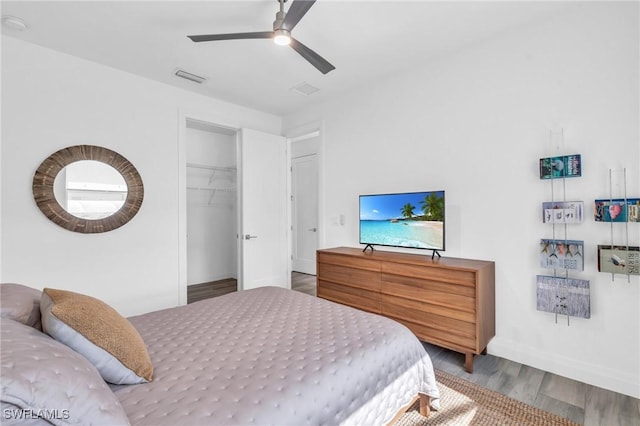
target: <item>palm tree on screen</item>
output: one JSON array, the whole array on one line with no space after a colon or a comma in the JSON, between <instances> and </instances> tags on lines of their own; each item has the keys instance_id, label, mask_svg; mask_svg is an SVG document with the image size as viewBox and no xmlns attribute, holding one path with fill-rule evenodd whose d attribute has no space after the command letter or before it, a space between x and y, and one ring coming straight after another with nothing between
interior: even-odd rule
<instances>
[{"instance_id":1,"label":"palm tree on screen","mask_svg":"<svg viewBox=\"0 0 640 426\"><path fill-rule=\"evenodd\" d=\"M412 218L414 215L414 211L416 207L412 205L409 202L402 207L401 212L404 218Z\"/></svg>"},{"instance_id":2,"label":"palm tree on screen","mask_svg":"<svg viewBox=\"0 0 640 426\"><path fill-rule=\"evenodd\" d=\"M436 193L432 192L427 196L420 202L421 208L425 215L428 220L437 221L442 221L444 218L444 199Z\"/></svg>"}]
</instances>

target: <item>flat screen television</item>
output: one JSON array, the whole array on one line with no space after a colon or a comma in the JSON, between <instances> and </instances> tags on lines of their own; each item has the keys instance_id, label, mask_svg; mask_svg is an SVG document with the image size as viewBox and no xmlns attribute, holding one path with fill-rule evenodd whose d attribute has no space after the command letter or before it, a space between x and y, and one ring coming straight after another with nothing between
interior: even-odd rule
<instances>
[{"instance_id":1,"label":"flat screen television","mask_svg":"<svg viewBox=\"0 0 640 426\"><path fill-rule=\"evenodd\" d=\"M445 192L441 191L436 191L384 194L360 195L359 200L359 236L360 244L365 244L365 250L370 247L373 251L373 245L411 248L433 250L435 255L445 250Z\"/></svg>"}]
</instances>

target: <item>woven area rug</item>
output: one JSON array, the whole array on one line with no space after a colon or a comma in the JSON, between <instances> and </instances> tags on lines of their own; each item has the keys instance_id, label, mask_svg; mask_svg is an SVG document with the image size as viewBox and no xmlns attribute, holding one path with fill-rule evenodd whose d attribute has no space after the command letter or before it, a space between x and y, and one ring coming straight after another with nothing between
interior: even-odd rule
<instances>
[{"instance_id":1,"label":"woven area rug","mask_svg":"<svg viewBox=\"0 0 640 426\"><path fill-rule=\"evenodd\" d=\"M541 410L519 401L436 369L436 377L441 395L441 411L432 411L428 418L420 416L417 402L393 426L460 425L474 425L483 426L508 425L563 426L577 426L578 424L556 415Z\"/></svg>"}]
</instances>

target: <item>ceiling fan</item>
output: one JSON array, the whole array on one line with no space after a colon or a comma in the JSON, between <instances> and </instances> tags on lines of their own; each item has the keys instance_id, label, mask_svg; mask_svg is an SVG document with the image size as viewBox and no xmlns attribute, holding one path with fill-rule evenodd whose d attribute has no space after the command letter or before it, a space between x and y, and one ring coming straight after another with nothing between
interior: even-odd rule
<instances>
[{"instance_id":1,"label":"ceiling fan","mask_svg":"<svg viewBox=\"0 0 640 426\"><path fill-rule=\"evenodd\" d=\"M300 42L291 36L291 32L301 19L313 5L316 0L293 0L291 5L286 13L284 11L284 3L288 0L278 0L280 9L273 24L273 31L237 33L187 36L193 41L198 42L240 39L255 39L272 38L276 44L283 45L289 45L306 60L324 74L326 74L336 68L317 53Z\"/></svg>"}]
</instances>

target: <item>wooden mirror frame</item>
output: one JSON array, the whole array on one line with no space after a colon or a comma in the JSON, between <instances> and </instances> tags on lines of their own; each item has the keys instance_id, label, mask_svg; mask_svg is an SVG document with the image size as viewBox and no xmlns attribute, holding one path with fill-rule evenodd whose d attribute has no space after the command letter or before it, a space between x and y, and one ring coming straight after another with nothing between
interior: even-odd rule
<instances>
[{"instance_id":1,"label":"wooden mirror frame","mask_svg":"<svg viewBox=\"0 0 640 426\"><path fill-rule=\"evenodd\" d=\"M144 191L142 179L135 167L125 158L116 152L103 147L90 145L77 145L62 149L54 153L44 160L35 173L32 186L34 199L38 207L49 220L64 228L74 232L85 233L98 233L111 231L122 226L128 222L136 215L140 208L144 197ZM74 162L84 160L92 160L101 162L115 168L123 177L127 186L127 196L122 207L110 216L100 219L93 220L76 217L69 213L59 204L54 194L54 182L56 177L64 167Z\"/></svg>"}]
</instances>

